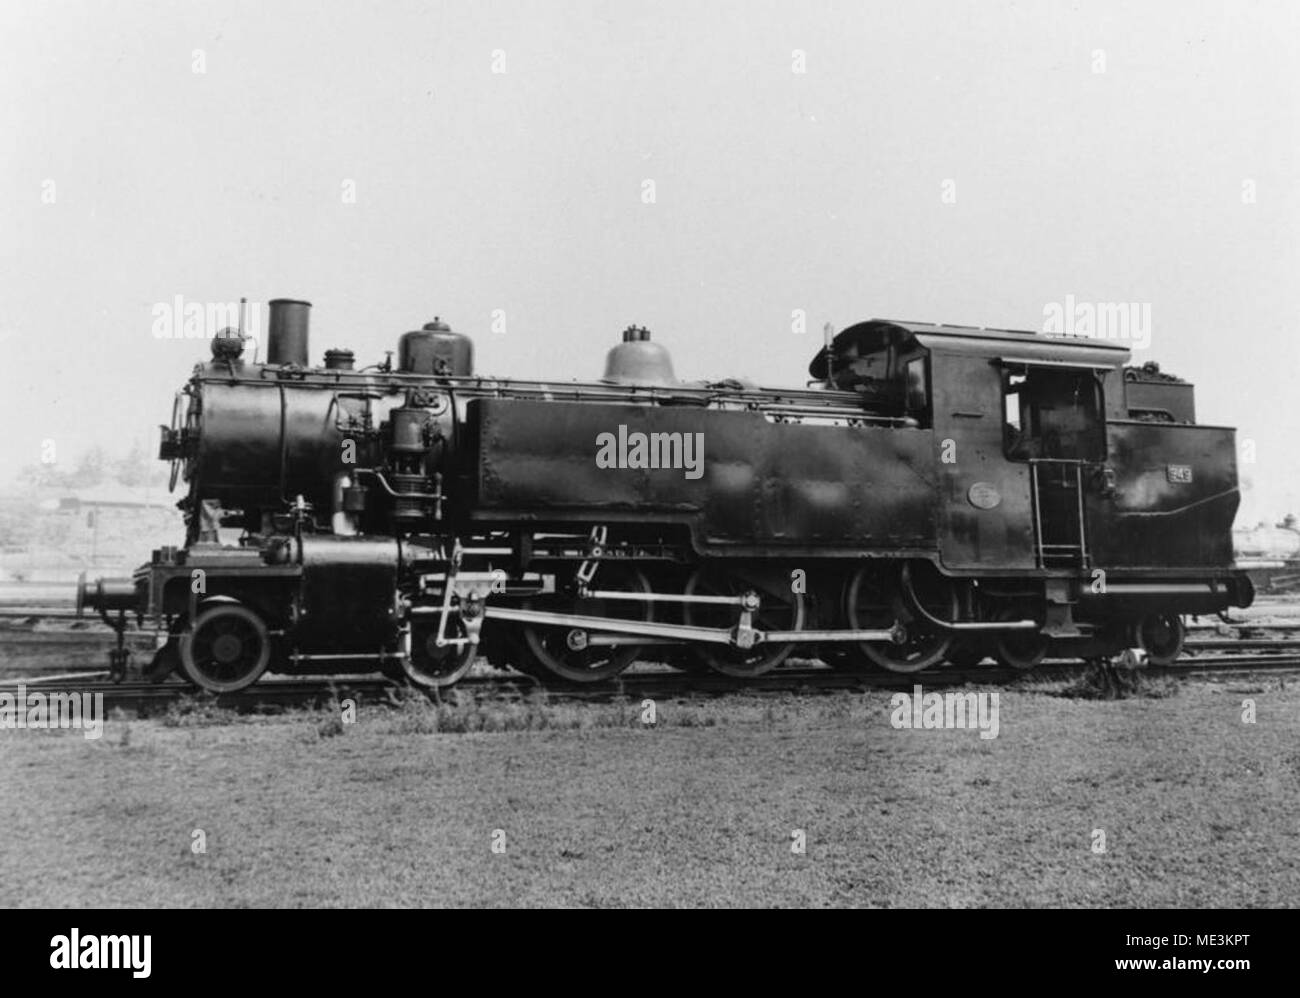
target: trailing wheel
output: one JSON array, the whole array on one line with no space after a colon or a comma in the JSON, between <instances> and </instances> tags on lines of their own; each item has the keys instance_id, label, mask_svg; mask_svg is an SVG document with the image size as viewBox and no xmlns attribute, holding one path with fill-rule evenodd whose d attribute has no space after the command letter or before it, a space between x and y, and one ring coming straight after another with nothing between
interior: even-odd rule
<instances>
[{"instance_id":1,"label":"trailing wheel","mask_svg":"<svg viewBox=\"0 0 1300 998\"><path fill-rule=\"evenodd\" d=\"M898 570L892 566L882 567L864 565L854 573L847 590L845 612L849 627L853 629L889 629L898 621L905 630L904 641L867 641L855 643L852 647L868 661L887 670L902 673L916 672L936 665L947 656L955 641L952 634L933 627L911 604L905 595ZM956 587L927 563L918 563L910 573L912 588L920 605L933 617L946 621L955 620L958 608Z\"/></svg>"},{"instance_id":2,"label":"trailing wheel","mask_svg":"<svg viewBox=\"0 0 1300 998\"><path fill-rule=\"evenodd\" d=\"M720 566L709 565L698 568L687 581L686 595L703 596L739 597L752 592L758 597L758 607L752 612L751 627L761 631L803 630L805 609L803 596L792 592L771 592L743 576ZM698 661L725 675L742 678L758 676L771 670L787 658L796 645L792 642L765 643L746 648L714 643L699 643L692 649ZM691 626L732 629L740 623L742 609L739 605L689 603L684 604L684 621Z\"/></svg>"},{"instance_id":3,"label":"trailing wheel","mask_svg":"<svg viewBox=\"0 0 1300 998\"><path fill-rule=\"evenodd\" d=\"M596 644L591 639L601 632L580 630L567 625L530 625L524 627L525 644L534 661L521 670L533 675L534 666L539 666L551 675L573 683L594 683L613 678L634 663L641 654L642 647L634 637L624 635L618 644ZM523 605L528 609L576 615L646 621L652 620L652 604L647 602L557 594L531 598ZM636 568L610 563L599 568L591 586L594 591L618 591L650 593L650 586L644 575Z\"/></svg>"},{"instance_id":4,"label":"trailing wheel","mask_svg":"<svg viewBox=\"0 0 1300 998\"><path fill-rule=\"evenodd\" d=\"M1011 631L1000 634L996 643L996 658L1000 665L1021 671L1029 671L1038 665L1046 655L1051 640L1040 632L1022 631Z\"/></svg>"},{"instance_id":5,"label":"trailing wheel","mask_svg":"<svg viewBox=\"0 0 1300 998\"><path fill-rule=\"evenodd\" d=\"M1052 640L1039 630L999 631L995 640L995 654L998 661L1003 666L1021 671L1027 671L1040 664L1047 652ZM1034 614L1025 607L1013 607L998 613L999 621L1007 621L1033 618Z\"/></svg>"},{"instance_id":6,"label":"trailing wheel","mask_svg":"<svg viewBox=\"0 0 1300 998\"><path fill-rule=\"evenodd\" d=\"M1133 645L1146 651L1150 665L1167 666L1176 661L1182 652L1185 630L1181 617L1172 613L1155 613L1140 618L1131 628L1131 638Z\"/></svg>"},{"instance_id":7,"label":"trailing wheel","mask_svg":"<svg viewBox=\"0 0 1300 998\"><path fill-rule=\"evenodd\" d=\"M209 603L198 613L192 627L179 640L180 664L185 675L192 683L212 693L227 693L239 691L253 684L265 671L270 662L271 646L266 625L258 614L246 606L234 601Z\"/></svg>"}]
</instances>

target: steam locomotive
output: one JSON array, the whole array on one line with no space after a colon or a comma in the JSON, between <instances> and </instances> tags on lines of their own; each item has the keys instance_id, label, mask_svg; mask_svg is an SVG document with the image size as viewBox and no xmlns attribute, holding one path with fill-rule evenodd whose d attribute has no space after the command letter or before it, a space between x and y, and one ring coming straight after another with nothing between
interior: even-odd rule
<instances>
[{"instance_id":1,"label":"steam locomotive","mask_svg":"<svg viewBox=\"0 0 1300 998\"><path fill-rule=\"evenodd\" d=\"M739 381L679 382L666 349L633 326L608 353L603 378L559 384L476 375L471 340L438 320L400 336L396 359L357 370L350 350L327 350L322 367L309 364L309 302L271 301L266 362L246 358L243 334L226 329L176 399L171 426L163 427L160 455L187 484L185 544L161 549L130 578L81 583L77 599L119 629L114 671L122 673L121 635L129 620L156 633L158 650L144 672L158 681L176 670L205 691L235 692L270 672L381 671L429 688L453 685L479 656L560 683L608 681L639 658L746 678L766 673L795 652L838 666L907 672L988 657L1027 670L1048 654L1088 657L1138 645L1158 664L1175 660L1183 643L1182 615L1250 605L1253 588L1233 563L1231 526L1238 503L1234 430L1195 422L1193 386L1150 365L1128 367L1129 351L1114 342L1024 332L870 319L840 331L813 357L804 388L761 388Z\"/></svg>"}]
</instances>

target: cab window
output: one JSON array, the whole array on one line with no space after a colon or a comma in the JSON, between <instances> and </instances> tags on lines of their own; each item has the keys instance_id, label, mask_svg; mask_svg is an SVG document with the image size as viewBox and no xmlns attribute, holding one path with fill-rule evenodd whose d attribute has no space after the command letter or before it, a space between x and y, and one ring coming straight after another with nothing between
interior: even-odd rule
<instances>
[{"instance_id":1,"label":"cab window","mask_svg":"<svg viewBox=\"0 0 1300 998\"><path fill-rule=\"evenodd\" d=\"M1098 461L1105 457L1105 437L1100 384L1090 369L1029 367L1004 373L1004 439L1006 457L1018 461L1041 460Z\"/></svg>"},{"instance_id":2,"label":"cab window","mask_svg":"<svg viewBox=\"0 0 1300 998\"><path fill-rule=\"evenodd\" d=\"M930 426L930 395L927 356L919 355L905 360L903 364L904 411L906 416L917 421L918 426L926 427Z\"/></svg>"}]
</instances>

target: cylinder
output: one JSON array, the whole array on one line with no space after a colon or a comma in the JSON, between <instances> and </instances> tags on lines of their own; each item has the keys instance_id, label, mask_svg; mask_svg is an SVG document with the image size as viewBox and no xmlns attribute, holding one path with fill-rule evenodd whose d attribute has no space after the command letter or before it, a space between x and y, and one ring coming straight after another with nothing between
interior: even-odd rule
<instances>
[{"instance_id":1,"label":"cylinder","mask_svg":"<svg viewBox=\"0 0 1300 998\"><path fill-rule=\"evenodd\" d=\"M325 352L325 369L330 370L343 370L350 371L354 369L355 356L353 351L344 349L330 349Z\"/></svg>"},{"instance_id":2,"label":"cylinder","mask_svg":"<svg viewBox=\"0 0 1300 998\"><path fill-rule=\"evenodd\" d=\"M274 365L294 365L305 368L309 366L309 319L311 306L310 302L288 299L275 299L269 302L269 317L267 363Z\"/></svg>"}]
</instances>

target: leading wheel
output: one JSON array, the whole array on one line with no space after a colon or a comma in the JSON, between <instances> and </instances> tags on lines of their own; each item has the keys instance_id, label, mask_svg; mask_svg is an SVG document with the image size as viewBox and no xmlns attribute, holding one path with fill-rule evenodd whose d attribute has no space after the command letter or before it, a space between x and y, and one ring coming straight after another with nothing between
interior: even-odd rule
<instances>
[{"instance_id":1,"label":"leading wheel","mask_svg":"<svg viewBox=\"0 0 1300 998\"><path fill-rule=\"evenodd\" d=\"M402 671L412 684L428 689L449 687L461 679L471 668L476 658L477 646L467 643L461 645L447 644L440 647L437 643L438 626L435 620L427 623L412 624L411 654L402 659ZM449 617L444 637L451 640L464 639L466 631L458 617Z\"/></svg>"},{"instance_id":2,"label":"leading wheel","mask_svg":"<svg viewBox=\"0 0 1300 998\"><path fill-rule=\"evenodd\" d=\"M187 678L202 689L215 693L227 693L239 691L253 684L265 671L270 661L270 639L265 624L259 615L244 605L231 601L210 605L198 614L191 629L182 635L179 641L180 663Z\"/></svg>"},{"instance_id":3,"label":"leading wheel","mask_svg":"<svg viewBox=\"0 0 1300 998\"><path fill-rule=\"evenodd\" d=\"M892 672L913 673L936 665L947 656L954 642L953 634L933 627L909 602L903 594L898 569L865 565L857 570L850 581L846 595L845 614L851 629L890 629L897 621L903 625L905 632L904 641L867 641L854 643L853 648L872 663ZM947 621L955 620L958 608L957 592L951 582L926 563L920 563L910 574L912 588L920 605L933 617Z\"/></svg>"}]
</instances>

